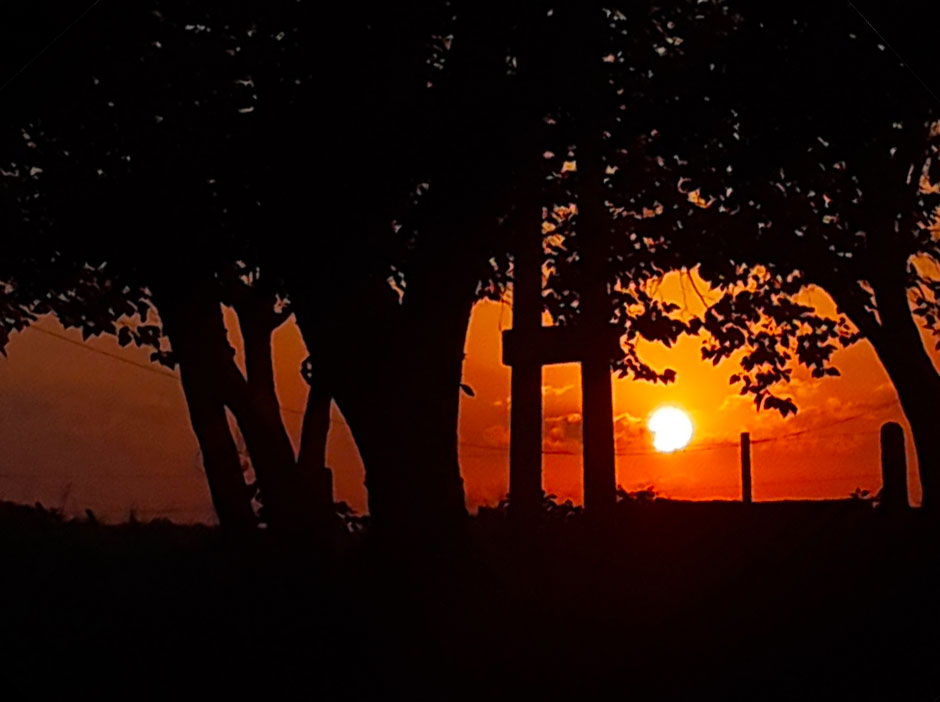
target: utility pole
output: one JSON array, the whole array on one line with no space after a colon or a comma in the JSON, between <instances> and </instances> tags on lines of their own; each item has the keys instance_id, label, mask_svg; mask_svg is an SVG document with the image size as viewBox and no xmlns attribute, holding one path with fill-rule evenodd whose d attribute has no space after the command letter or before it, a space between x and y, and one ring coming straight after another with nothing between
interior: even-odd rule
<instances>
[{"instance_id":1,"label":"utility pole","mask_svg":"<svg viewBox=\"0 0 940 702\"><path fill-rule=\"evenodd\" d=\"M537 335L542 328L541 269L543 255L541 231L533 217L533 228L517 232L517 244L514 252L513 271L512 329L504 335L504 362L511 366L510 453L510 502L512 514L524 520L531 519L538 513L542 494L542 363L536 354L524 352L537 350ZM513 342L517 341L520 353L512 353Z\"/></svg>"}]
</instances>

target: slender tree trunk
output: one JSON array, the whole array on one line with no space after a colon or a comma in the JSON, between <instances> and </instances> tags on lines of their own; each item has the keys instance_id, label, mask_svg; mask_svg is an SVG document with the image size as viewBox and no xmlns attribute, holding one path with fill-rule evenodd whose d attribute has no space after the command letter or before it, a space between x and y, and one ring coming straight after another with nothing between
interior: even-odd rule
<instances>
[{"instance_id":1,"label":"slender tree trunk","mask_svg":"<svg viewBox=\"0 0 940 702\"><path fill-rule=\"evenodd\" d=\"M257 528L257 519L251 504L251 488L246 484L241 467L241 461L230 430L224 404L219 401L219 393L204 381L205 371L192 361L180 361L180 370L182 385L188 407L191 424L200 447L213 505L222 530L232 533L245 533Z\"/></svg>"},{"instance_id":2,"label":"slender tree trunk","mask_svg":"<svg viewBox=\"0 0 940 702\"><path fill-rule=\"evenodd\" d=\"M300 445L298 453L297 464L301 471L314 473L318 470L326 470L327 443L331 423L330 414L332 399L327 386L322 378L315 378L310 383L308 395L302 424Z\"/></svg>"},{"instance_id":3,"label":"slender tree trunk","mask_svg":"<svg viewBox=\"0 0 940 702\"><path fill-rule=\"evenodd\" d=\"M206 299L196 291L183 301L167 295L156 300L163 325L179 364L182 385L189 411L190 420L200 448L214 507L222 530L232 533L245 533L257 527L257 520L251 505L251 490L245 482L240 460L229 426L215 367L231 360L224 327L217 321L218 303L212 298Z\"/></svg>"},{"instance_id":4,"label":"slender tree trunk","mask_svg":"<svg viewBox=\"0 0 940 702\"><path fill-rule=\"evenodd\" d=\"M301 480L308 481L318 500L322 501L331 515L335 513L334 506L333 476L331 469L326 465L327 453L327 442L331 424L330 417L332 398L325 382L321 379L313 379L310 385L303 420L297 460L297 468Z\"/></svg>"},{"instance_id":5,"label":"slender tree trunk","mask_svg":"<svg viewBox=\"0 0 940 702\"><path fill-rule=\"evenodd\" d=\"M910 424L915 445L923 494L923 506L931 511L940 507L940 413L937 408L940 395L940 377L925 347L909 305L904 281L881 281L874 286L881 327L870 338L876 351L895 387L903 410Z\"/></svg>"},{"instance_id":6,"label":"slender tree trunk","mask_svg":"<svg viewBox=\"0 0 940 702\"><path fill-rule=\"evenodd\" d=\"M308 496L298 494L291 484L291 476L295 468L295 458L290 439L284 426L274 384L271 344L272 326L239 308L238 312L245 350L247 377L246 394L234 400L231 406L245 437L261 486L264 516L270 519L272 528L282 528L301 520L303 507L298 502L308 502Z\"/></svg>"},{"instance_id":7,"label":"slender tree trunk","mask_svg":"<svg viewBox=\"0 0 940 702\"><path fill-rule=\"evenodd\" d=\"M257 524L225 412L226 407L231 410L243 434L257 478L264 510L263 517L275 532L301 534L327 523L332 515L332 499L318 499L316 488L323 485L300 477L291 443L283 424L274 386L270 341L272 326L247 314L242 321L248 379L244 377L234 362L234 352L229 344L219 301L213 290L197 285L188 290L185 298L177 299L169 295L156 301L179 364L194 428L205 458L206 469L220 521L244 520L250 515L252 526Z\"/></svg>"},{"instance_id":8,"label":"slender tree trunk","mask_svg":"<svg viewBox=\"0 0 940 702\"><path fill-rule=\"evenodd\" d=\"M261 487L263 515L274 529L299 535L308 534L320 529L330 529L336 519L333 508L331 483L322 474L300 469L282 418L274 381L271 334L279 323L272 314L273 302L262 299L237 306L246 356L247 383L239 384L236 377L228 384L230 405L244 434Z\"/></svg>"}]
</instances>

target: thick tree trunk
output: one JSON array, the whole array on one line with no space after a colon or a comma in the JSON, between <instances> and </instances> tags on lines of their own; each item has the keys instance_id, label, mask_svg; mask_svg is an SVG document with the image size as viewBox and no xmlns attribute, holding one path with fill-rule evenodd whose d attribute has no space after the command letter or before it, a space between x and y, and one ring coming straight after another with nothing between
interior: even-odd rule
<instances>
[{"instance_id":1,"label":"thick tree trunk","mask_svg":"<svg viewBox=\"0 0 940 702\"><path fill-rule=\"evenodd\" d=\"M460 470L458 443L459 409L466 336L473 305L475 280L461 280L455 277L444 281L433 281L427 290L415 289L409 316L410 334L402 348L404 358L400 358L408 385L403 392L410 416L402 415L401 435L406 439L402 459L412 461L416 471L414 491L424 512L434 515L438 527L449 533L461 527L466 517L465 495Z\"/></svg>"},{"instance_id":2,"label":"thick tree trunk","mask_svg":"<svg viewBox=\"0 0 940 702\"><path fill-rule=\"evenodd\" d=\"M910 424L918 461L918 469L922 490L922 507L935 512L940 504L940 418L937 411L937 403L940 396L940 381L935 373L926 376L911 367L917 365L898 360L885 365L897 390L903 410Z\"/></svg>"},{"instance_id":3,"label":"thick tree trunk","mask_svg":"<svg viewBox=\"0 0 940 702\"><path fill-rule=\"evenodd\" d=\"M906 288L902 281L881 281L874 286L878 311L881 323L880 328L874 333L869 335L875 349L895 387L903 410L910 424L915 445L923 494L923 507L935 511L940 505L940 415L937 404L940 397L940 377L925 347L908 303Z\"/></svg>"},{"instance_id":4,"label":"thick tree trunk","mask_svg":"<svg viewBox=\"0 0 940 702\"><path fill-rule=\"evenodd\" d=\"M396 452L392 446L398 439L389 421L389 413L394 411L385 396L397 379L394 369L390 350L375 346L381 343L392 345L391 332L398 314L397 304L389 305L383 289L377 288L370 293L364 290L345 296L345 306L331 317L322 315L323 300L315 298L309 302L298 295L293 302L297 322L309 354L310 368L308 406L304 416L299 464L312 469L318 463L323 467L329 424L330 401L335 400L349 426L365 468L371 497L370 475L390 472L385 466ZM370 319L371 325L363 324L362 319Z\"/></svg>"},{"instance_id":5,"label":"thick tree trunk","mask_svg":"<svg viewBox=\"0 0 940 702\"><path fill-rule=\"evenodd\" d=\"M217 368L219 364L231 362L231 350L228 345L224 326L218 313L218 301L195 292L182 301L170 296L156 299L161 319L179 365L182 385L189 411L190 420L202 453L204 466L214 507L222 529L231 533L244 533L256 528L257 520L251 505L251 490L245 482L240 460L228 423Z\"/></svg>"},{"instance_id":6,"label":"thick tree trunk","mask_svg":"<svg viewBox=\"0 0 940 702\"><path fill-rule=\"evenodd\" d=\"M457 447L458 414L465 338L473 302L474 284L452 280L442 287L429 287L425 295L409 289L409 308L387 307L387 289L377 288L343 311L344 321L328 331L328 351L312 357L315 371L329 377L329 390L348 423L366 471L370 515L378 531L424 538L451 535L465 523L466 511ZM319 320L307 317L298 306L298 320L309 349L315 348L311 336L324 331L313 326Z\"/></svg>"}]
</instances>

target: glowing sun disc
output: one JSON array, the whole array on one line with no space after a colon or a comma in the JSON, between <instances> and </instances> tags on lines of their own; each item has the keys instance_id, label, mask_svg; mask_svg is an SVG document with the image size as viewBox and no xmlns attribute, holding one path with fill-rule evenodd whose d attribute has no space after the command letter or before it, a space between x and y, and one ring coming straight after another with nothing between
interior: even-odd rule
<instances>
[{"instance_id":1,"label":"glowing sun disc","mask_svg":"<svg viewBox=\"0 0 940 702\"><path fill-rule=\"evenodd\" d=\"M683 411L675 407L661 407L653 412L650 416L647 425L648 430L653 434L653 444L655 449L660 452L667 453L673 452L681 449L688 445L693 435L693 425L688 415Z\"/></svg>"}]
</instances>

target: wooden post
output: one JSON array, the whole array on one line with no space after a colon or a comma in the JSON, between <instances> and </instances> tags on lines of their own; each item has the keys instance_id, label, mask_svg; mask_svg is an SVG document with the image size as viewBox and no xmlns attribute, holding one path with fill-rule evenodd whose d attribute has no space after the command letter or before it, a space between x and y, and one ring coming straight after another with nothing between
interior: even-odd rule
<instances>
[{"instance_id":1,"label":"wooden post","mask_svg":"<svg viewBox=\"0 0 940 702\"><path fill-rule=\"evenodd\" d=\"M534 518L540 508L542 493L542 459L541 454L542 432L542 361L533 355L515 360L511 367L510 452L510 509L513 515L524 520ZM513 309L512 332L516 340L534 343L541 327L542 302L541 297L541 269L543 254L540 223L537 219L530 230L518 232L513 265ZM504 334L504 350L509 337Z\"/></svg>"},{"instance_id":2,"label":"wooden post","mask_svg":"<svg viewBox=\"0 0 940 702\"><path fill-rule=\"evenodd\" d=\"M752 504L751 464L750 437L748 432L742 432L740 436L741 464L742 500L743 504Z\"/></svg>"},{"instance_id":3,"label":"wooden post","mask_svg":"<svg viewBox=\"0 0 940 702\"><path fill-rule=\"evenodd\" d=\"M597 100L611 91L599 46L604 42L604 24L592 17L578 33L584 46L573 52L584 65L587 81L579 86L585 97L572 103L581 106L576 121L580 133L577 141L578 201L577 240L583 269L578 321L570 327L542 328L541 272L543 252L540 226L519 234L514 252L513 293L513 328L503 334L503 361L512 368L512 392L510 454L510 511L518 516L537 512L541 505L541 442L542 422L541 367L550 363L581 363L585 512L593 516L602 516L614 507L616 498L611 362L619 351L619 336L610 321L612 309L608 288L608 264L611 228L610 214L605 203L605 177L603 116L608 113L597 107ZM583 23L589 15L571 8L569 18Z\"/></svg>"},{"instance_id":4,"label":"wooden post","mask_svg":"<svg viewBox=\"0 0 940 702\"><path fill-rule=\"evenodd\" d=\"M586 515L601 516L611 513L616 501L616 485L610 348L606 338L609 327L609 297L606 278L607 252L606 211L599 194L590 189L584 189L588 192L579 205L580 233L583 238L582 254L586 283L582 296L585 333L583 358L581 366L584 505ZM596 162L587 164L587 168L601 172L602 164L598 158Z\"/></svg>"},{"instance_id":5,"label":"wooden post","mask_svg":"<svg viewBox=\"0 0 940 702\"><path fill-rule=\"evenodd\" d=\"M880 498L880 506L887 510L900 510L908 508L906 455L904 433L903 428L898 423L888 422L882 425L880 436L881 449L882 487Z\"/></svg>"},{"instance_id":6,"label":"wooden post","mask_svg":"<svg viewBox=\"0 0 940 702\"><path fill-rule=\"evenodd\" d=\"M597 49L580 57L585 63L586 88L590 95L583 103L577 118L581 135L577 148L578 186L577 231L584 283L580 292L580 310L584 336L584 355L581 362L584 505L586 516L603 517L611 513L616 503L616 474L612 396L611 351L608 342L612 309L608 286L611 231L611 218L605 201L606 197L603 123L605 114L596 102L609 92L606 67ZM597 24L591 22L587 41L603 45L604 37Z\"/></svg>"}]
</instances>

